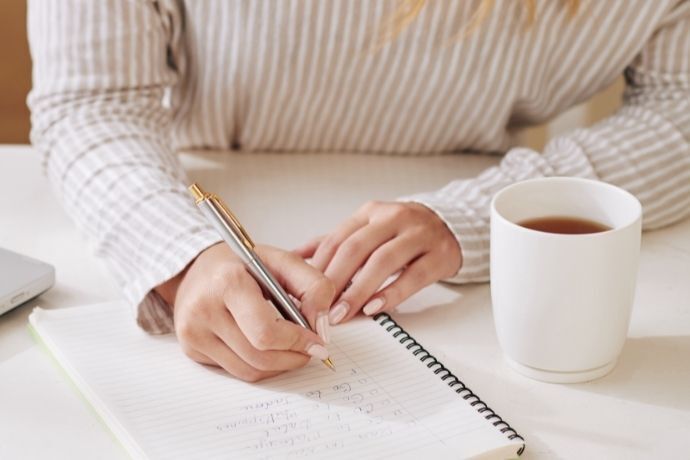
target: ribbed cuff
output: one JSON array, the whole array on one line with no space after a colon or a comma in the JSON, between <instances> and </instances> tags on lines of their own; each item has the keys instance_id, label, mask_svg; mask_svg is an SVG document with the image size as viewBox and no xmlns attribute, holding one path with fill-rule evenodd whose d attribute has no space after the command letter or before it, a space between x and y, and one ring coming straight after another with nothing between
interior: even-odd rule
<instances>
[{"instance_id":1,"label":"ribbed cuff","mask_svg":"<svg viewBox=\"0 0 690 460\"><path fill-rule=\"evenodd\" d=\"M138 325L147 332L154 334L164 334L174 331L172 306L169 305L152 289L177 275L205 249L217 243L222 241L217 232L211 229L205 229L190 235L181 235L176 240L180 243L171 247L165 265L152 272L147 273L145 277L134 280L132 284L125 287L124 291L127 301L132 305Z\"/></svg>"},{"instance_id":2,"label":"ribbed cuff","mask_svg":"<svg viewBox=\"0 0 690 460\"><path fill-rule=\"evenodd\" d=\"M183 189L151 193L148 199L142 200L119 227L116 240L112 243L111 248L105 255L122 288L125 299L131 305L139 325L148 332L159 334L173 331L172 308L152 289L178 274L205 249L223 240L206 220ZM120 249L112 250L113 246Z\"/></svg>"}]
</instances>

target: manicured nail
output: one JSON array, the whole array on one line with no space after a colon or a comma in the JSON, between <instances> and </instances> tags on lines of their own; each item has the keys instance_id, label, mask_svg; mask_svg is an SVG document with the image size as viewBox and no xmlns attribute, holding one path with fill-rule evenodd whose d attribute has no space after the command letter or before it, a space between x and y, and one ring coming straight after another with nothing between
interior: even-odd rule
<instances>
[{"instance_id":1,"label":"manicured nail","mask_svg":"<svg viewBox=\"0 0 690 460\"><path fill-rule=\"evenodd\" d=\"M338 324L347 314L351 306L345 301L339 301L330 311L329 316L330 324L333 325Z\"/></svg>"},{"instance_id":2,"label":"manicured nail","mask_svg":"<svg viewBox=\"0 0 690 460\"><path fill-rule=\"evenodd\" d=\"M379 297L374 299L369 302L363 307L363 311L366 315L370 316L377 313L381 310L384 305L384 299Z\"/></svg>"},{"instance_id":3,"label":"manicured nail","mask_svg":"<svg viewBox=\"0 0 690 460\"><path fill-rule=\"evenodd\" d=\"M324 313L319 313L316 320L316 327L318 335L322 338L325 343L330 343L329 319L328 314Z\"/></svg>"},{"instance_id":4,"label":"manicured nail","mask_svg":"<svg viewBox=\"0 0 690 460\"><path fill-rule=\"evenodd\" d=\"M329 356L328 350L324 347L318 344L314 344L309 347L306 351L310 356L317 358L321 360L326 360Z\"/></svg>"}]
</instances>

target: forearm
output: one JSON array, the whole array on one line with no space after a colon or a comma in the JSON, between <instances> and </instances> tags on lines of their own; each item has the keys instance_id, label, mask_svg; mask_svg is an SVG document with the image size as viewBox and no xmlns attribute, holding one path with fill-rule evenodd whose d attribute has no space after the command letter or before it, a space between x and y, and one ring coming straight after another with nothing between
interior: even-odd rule
<instances>
[{"instance_id":1,"label":"forearm","mask_svg":"<svg viewBox=\"0 0 690 460\"><path fill-rule=\"evenodd\" d=\"M164 321L167 313L158 298L149 295L151 289L179 273L201 250L215 242L217 237L200 215L187 194L185 173L167 143L167 124L165 114L156 119L148 108L144 114L131 107L118 107L123 113L113 115L94 101L78 109L67 108L54 101L52 108L40 103L34 105L33 110L48 118L52 112L68 112L72 115L47 123L48 129L40 130L42 123L36 123L33 136L35 145L45 153L46 171L66 210L92 245L96 254L103 259L121 287L128 302L138 307L137 313L143 326L151 330L162 330L170 328Z\"/></svg>"},{"instance_id":2,"label":"forearm","mask_svg":"<svg viewBox=\"0 0 690 460\"><path fill-rule=\"evenodd\" d=\"M152 289L179 273L200 251L217 241L217 237L206 224L187 194L185 173L170 145L171 110L162 104L163 94L177 82L176 69L168 64L172 43L168 43L170 23L163 20L162 3L105 1L99 2L32 0L29 4L29 35L34 66L34 86L28 100L32 115L32 144L43 154L46 173L66 210L109 268L146 329L161 332L172 329L168 306ZM90 26L82 31L79 27L79 17L90 17Z\"/></svg>"}]
</instances>

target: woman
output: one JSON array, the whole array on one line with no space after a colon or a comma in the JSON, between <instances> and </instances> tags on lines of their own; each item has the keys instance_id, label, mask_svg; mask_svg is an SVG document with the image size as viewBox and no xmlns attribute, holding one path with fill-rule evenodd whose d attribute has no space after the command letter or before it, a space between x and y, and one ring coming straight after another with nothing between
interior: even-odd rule
<instances>
[{"instance_id":1,"label":"woman","mask_svg":"<svg viewBox=\"0 0 690 460\"><path fill-rule=\"evenodd\" d=\"M457 282L486 281L488 274L488 204L495 191L516 181L539 176L566 175L596 178L627 188L643 202L646 229L666 225L688 214L690 197L690 2L675 0L562 1L414 0L135 1L113 0L95 2L35 0L30 1L30 40L34 63L34 87L29 99L33 120L32 142L45 156L46 170L65 206L112 271L143 328L156 334L174 329L186 354L199 362L218 365L239 378L253 381L304 365L310 356L325 357L329 323L343 322L357 314L389 310L417 290L440 279ZM177 149L230 147L247 150L373 151L394 154L424 154L468 150L506 153L500 165L471 180L458 180L439 190L393 203L368 203L332 233L301 248L299 255L263 246L259 253L298 299L319 336L279 320L263 300L258 286L195 208L187 195L185 174L173 152ZM606 121L552 140L542 153L513 146L510 134L514 128L547 120L604 87L623 72L627 83L624 106ZM381 281L402 269L399 280L377 294ZM313 267L301 258L312 257Z\"/></svg>"}]
</instances>

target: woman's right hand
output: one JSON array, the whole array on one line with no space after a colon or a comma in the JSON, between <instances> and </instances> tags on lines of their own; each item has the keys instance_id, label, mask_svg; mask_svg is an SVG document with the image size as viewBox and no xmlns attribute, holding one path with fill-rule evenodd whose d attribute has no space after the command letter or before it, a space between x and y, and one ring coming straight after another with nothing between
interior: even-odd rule
<instances>
[{"instance_id":1,"label":"woman's right hand","mask_svg":"<svg viewBox=\"0 0 690 460\"><path fill-rule=\"evenodd\" d=\"M286 291L301 302L300 309L311 326L319 335L282 318L264 297L260 287L239 259L224 242L205 249L182 273L155 289L174 309L174 321L176 334L185 354L197 362L221 367L237 378L253 382L304 366L311 357L326 359L328 355L325 345L328 340L328 311L334 296L334 285L324 275L293 253L266 246L256 246L256 252Z\"/></svg>"}]
</instances>

